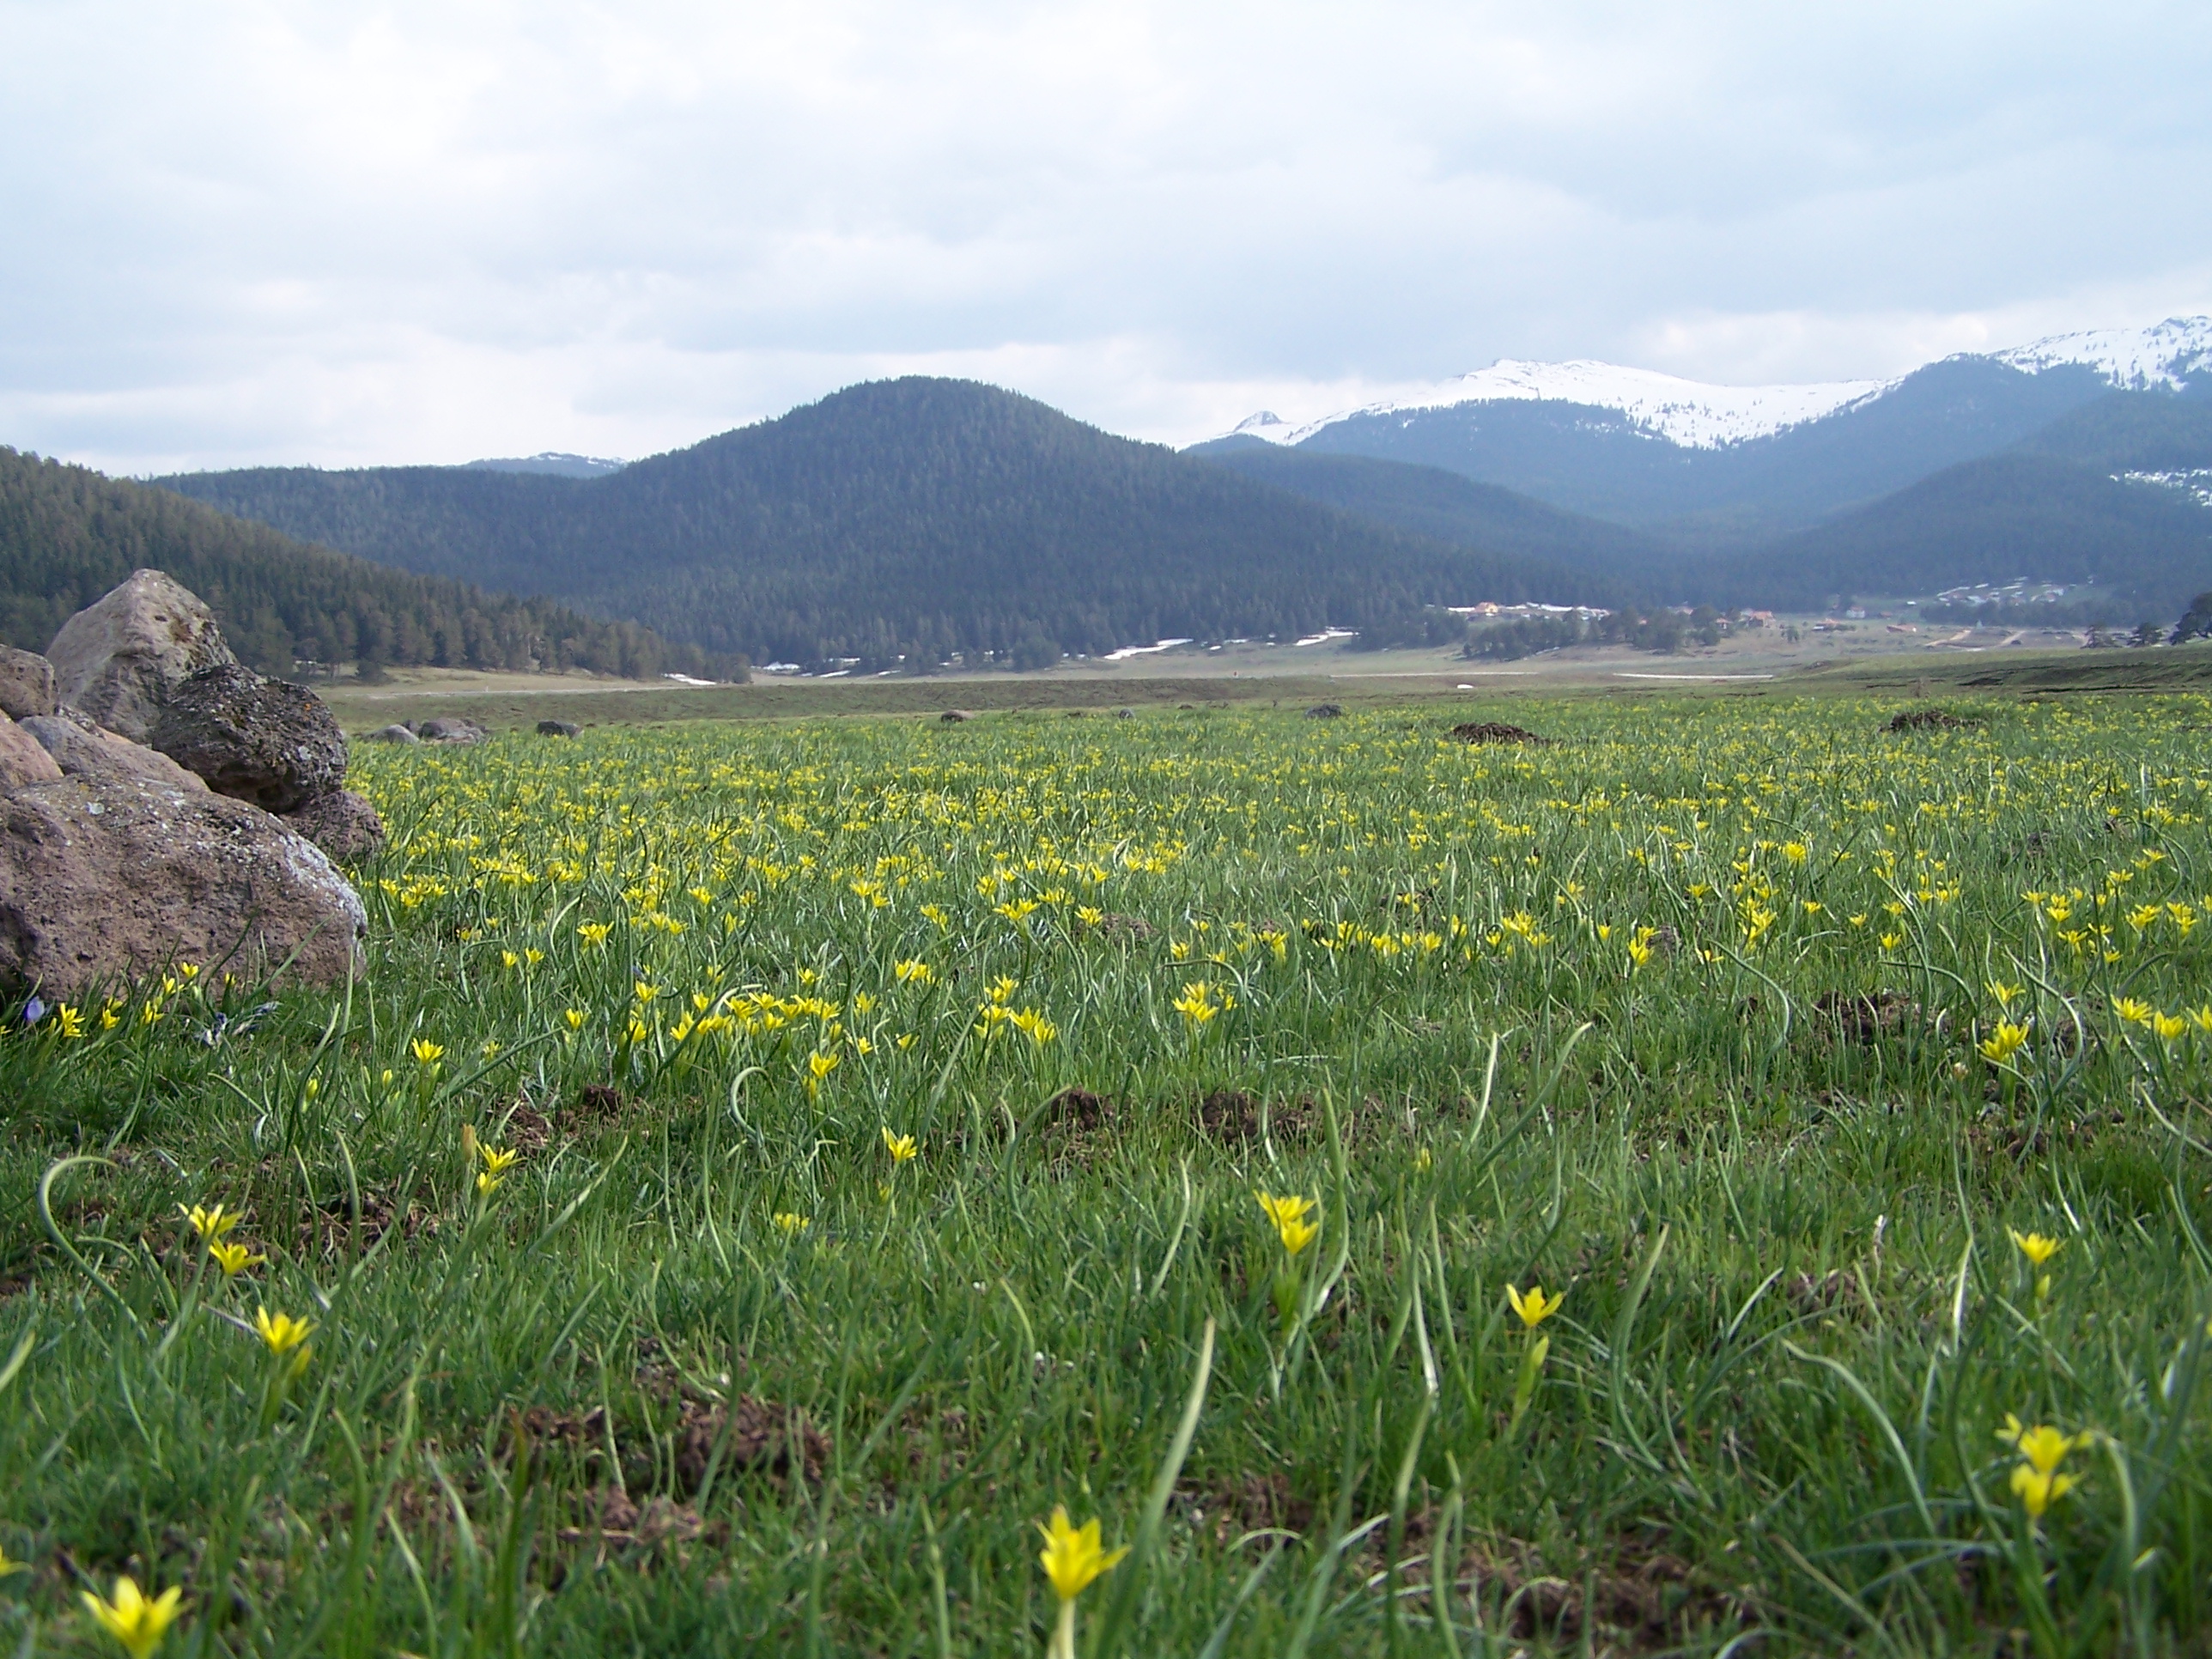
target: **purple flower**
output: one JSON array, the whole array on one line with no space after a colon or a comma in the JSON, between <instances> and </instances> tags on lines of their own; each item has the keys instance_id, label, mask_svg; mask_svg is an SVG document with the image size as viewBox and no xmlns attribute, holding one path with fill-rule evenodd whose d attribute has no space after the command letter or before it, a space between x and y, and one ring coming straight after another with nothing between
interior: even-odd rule
<instances>
[{"instance_id":1,"label":"purple flower","mask_svg":"<svg viewBox=\"0 0 2212 1659\"><path fill-rule=\"evenodd\" d=\"M23 1012L25 1025L35 1025L44 1017L47 1007L40 998L33 996L26 1004Z\"/></svg>"}]
</instances>

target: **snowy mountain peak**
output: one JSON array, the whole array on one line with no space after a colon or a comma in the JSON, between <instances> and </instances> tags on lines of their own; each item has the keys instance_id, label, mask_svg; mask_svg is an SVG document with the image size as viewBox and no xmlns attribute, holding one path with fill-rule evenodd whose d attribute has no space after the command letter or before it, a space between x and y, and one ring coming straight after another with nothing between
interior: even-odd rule
<instances>
[{"instance_id":1,"label":"snowy mountain peak","mask_svg":"<svg viewBox=\"0 0 2212 1659\"><path fill-rule=\"evenodd\" d=\"M2179 391L2193 375L2212 374L2212 317L2174 318L2143 328L2092 330L2053 336L1994 355L1998 361L2032 374L2063 365L2081 364L2098 368L2117 387L2133 391L2160 387Z\"/></svg>"},{"instance_id":2,"label":"snowy mountain peak","mask_svg":"<svg viewBox=\"0 0 2212 1659\"><path fill-rule=\"evenodd\" d=\"M1869 380L1778 386L1729 386L1704 384L1652 371L1586 360L1546 363L1508 359L1452 380L1412 398L1372 404L1296 427L1264 410L1244 420L1234 431L1277 444L1294 445L1330 424L1356 416L1406 415L1491 402L1548 400L1618 410L1639 427L1688 447L1717 447L1770 434L1886 391L1889 382Z\"/></svg>"},{"instance_id":3,"label":"snowy mountain peak","mask_svg":"<svg viewBox=\"0 0 2212 1659\"><path fill-rule=\"evenodd\" d=\"M1264 410L1240 422L1234 433L1280 445L1297 445L1325 428L1352 418L1413 415L1491 402L1550 400L1614 410L1646 432L1686 447L1717 448L1771 435L1882 396L1904 378L1742 386L1705 384L1653 371L1589 360L1544 362L1504 359L1404 399L1375 403L1297 425ZM2094 367L2120 389L2180 388L2192 377L2212 376L2212 317L2177 318L2142 328L2085 331L2049 337L1990 356L2030 374L2072 363Z\"/></svg>"}]
</instances>

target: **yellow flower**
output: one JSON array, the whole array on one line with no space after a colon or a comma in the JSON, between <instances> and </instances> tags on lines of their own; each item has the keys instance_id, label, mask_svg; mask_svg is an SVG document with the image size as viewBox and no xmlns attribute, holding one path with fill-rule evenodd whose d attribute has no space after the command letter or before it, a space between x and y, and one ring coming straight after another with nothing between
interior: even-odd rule
<instances>
[{"instance_id":1,"label":"yellow flower","mask_svg":"<svg viewBox=\"0 0 2212 1659\"><path fill-rule=\"evenodd\" d=\"M282 1314L271 1316L264 1308L257 1308L255 1327L271 1354L281 1356L301 1346L313 1328L310 1322Z\"/></svg>"},{"instance_id":2,"label":"yellow flower","mask_svg":"<svg viewBox=\"0 0 2212 1659\"><path fill-rule=\"evenodd\" d=\"M2040 1267L2063 1247L2063 1242L2038 1233L2023 1234L2016 1231L2008 1231L2013 1243L2033 1267Z\"/></svg>"},{"instance_id":3,"label":"yellow flower","mask_svg":"<svg viewBox=\"0 0 2212 1659\"><path fill-rule=\"evenodd\" d=\"M2040 1518L2051 1504L2077 1484L2074 1477L2065 1474L2040 1470L2024 1462L2015 1466L2011 1477L2011 1490L2021 1498L2031 1518Z\"/></svg>"},{"instance_id":4,"label":"yellow flower","mask_svg":"<svg viewBox=\"0 0 2212 1659\"><path fill-rule=\"evenodd\" d=\"M1510 1284L1504 1288L1507 1299L1526 1329L1533 1330L1558 1311L1564 1301L1564 1291L1547 1297L1540 1285L1533 1286L1525 1296L1515 1286Z\"/></svg>"},{"instance_id":5,"label":"yellow flower","mask_svg":"<svg viewBox=\"0 0 2212 1659\"><path fill-rule=\"evenodd\" d=\"M495 1148L487 1144L479 1146L479 1153L489 1174L495 1177L501 1176L507 1170L518 1161L520 1153L514 1150Z\"/></svg>"},{"instance_id":6,"label":"yellow flower","mask_svg":"<svg viewBox=\"0 0 2212 1659\"><path fill-rule=\"evenodd\" d=\"M228 1212L223 1205L219 1203L210 1208L194 1206L188 1209L180 1205L178 1208L199 1238L211 1242L221 1239L236 1226L243 1217L240 1213Z\"/></svg>"},{"instance_id":7,"label":"yellow flower","mask_svg":"<svg viewBox=\"0 0 2212 1659\"><path fill-rule=\"evenodd\" d=\"M410 1044L410 1052L418 1064L427 1066L440 1061L445 1052L443 1047L423 1037L416 1037Z\"/></svg>"},{"instance_id":8,"label":"yellow flower","mask_svg":"<svg viewBox=\"0 0 2212 1659\"><path fill-rule=\"evenodd\" d=\"M2049 1425L2039 1425L2017 1431L2009 1437L2024 1459L2039 1474L2047 1474L2055 1470L2068 1453L2089 1439L2087 1434L2071 1437ZM2008 1416L2008 1427L2016 1425L2016 1419Z\"/></svg>"},{"instance_id":9,"label":"yellow flower","mask_svg":"<svg viewBox=\"0 0 2212 1659\"><path fill-rule=\"evenodd\" d=\"M65 1038L82 1038L85 1033L82 1012L70 1005L61 1004L57 1006L56 1012L61 1034Z\"/></svg>"},{"instance_id":10,"label":"yellow flower","mask_svg":"<svg viewBox=\"0 0 2212 1659\"><path fill-rule=\"evenodd\" d=\"M896 1134L885 1126L881 1128L883 1142L896 1167L918 1157L918 1144L911 1135Z\"/></svg>"},{"instance_id":11,"label":"yellow flower","mask_svg":"<svg viewBox=\"0 0 2212 1659\"><path fill-rule=\"evenodd\" d=\"M82 1600L98 1624L123 1645L134 1659L147 1659L161 1647L167 1629L177 1616L181 1589L173 1586L155 1599L144 1598L133 1579L125 1575L117 1579L112 1598L104 1600L93 1591L81 1592Z\"/></svg>"},{"instance_id":12,"label":"yellow flower","mask_svg":"<svg viewBox=\"0 0 2212 1659\"><path fill-rule=\"evenodd\" d=\"M2027 1042L2028 1033L2027 1024L1999 1021L1990 1036L1978 1045L1978 1053L1993 1064L2002 1064Z\"/></svg>"},{"instance_id":13,"label":"yellow flower","mask_svg":"<svg viewBox=\"0 0 2212 1659\"><path fill-rule=\"evenodd\" d=\"M2161 1041L2170 1043L2180 1038L2188 1029L2189 1022L2185 1017L2161 1013L2154 1014L2150 1023L2150 1028Z\"/></svg>"},{"instance_id":14,"label":"yellow flower","mask_svg":"<svg viewBox=\"0 0 2212 1659\"><path fill-rule=\"evenodd\" d=\"M788 1237L796 1237L811 1227L811 1218L795 1212L784 1212L775 1213L772 1218L774 1224Z\"/></svg>"},{"instance_id":15,"label":"yellow flower","mask_svg":"<svg viewBox=\"0 0 2212 1659\"><path fill-rule=\"evenodd\" d=\"M219 1241L210 1242L208 1247L209 1255L220 1267L226 1279L234 1277L249 1267L266 1263L266 1255L251 1254L246 1245Z\"/></svg>"},{"instance_id":16,"label":"yellow flower","mask_svg":"<svg viewBox=\"0 0 2212 1659\"><path fill-rule=\"evenodd\" d=\"M2148 1005L2135 998L2114 998L2112 1004L2114 1013L2124 1021L2130 1023L2148 1024L2154 1018L2155 1011Z\"/></svg>"},{"instance_id":17,"label":"yellow flower","mask_svg":"<svg viewBox=\"0 0 2212 1659\"><path fill-rule=\"evenodd\" d=\"M1119 1563L1128 1553L1127 1546L1108 1552L1102 1547L1099 1522L1094 1518L1078 1528L1072 1524L1064 1505L1055 1505L1049 1523L1038 1528L1047 1544L1039 1558L1060 1601L1071 1604L1092 1582Z\"/></svg>"},{"instance_id":18,"label":"yellow flower","mask_svg":"<svg viewBox=\"0 0 2212 1659\"><path fill-rule=\"evenodd\" d=\"M1057 1036L1057 1027L1036 1010L1023 1010L1012 1015L1011 1023L1040 1047L1048 1043Z\"/></svg>"},{"instance_id":19,"label":"yellow flower","mask_svg":"<svg viewBox=\"0 0 2212 1659\"><path fill-rule=\"evenodd\" d=\"M585 1011L570 1007L564 1012L564 1018L571 1032L580 1030L586 1018Z\"/></svg>"},{"instance_id":20,"label":"yellow flower","mask_svg":"<svg viewBox=\"0 0 2212 1659\"><path fill-rule=\"evenodd\" d=\"M1226 1009L1235 1006L1233 998L1224 994L1217 1003L1214 1000L1214 988L1207 981L1188 981L1183 988L1183 994L1170 1005L1194 1027L1202 1026Z\"/></svg>"},{"instance_id":21,"label":"yellow flower","mask_svg":"<svg viewBox=\"0 0 2212 1659\"><path fill-rule=\"evenodd\" d=\"M1305 1218L1317 1208L1314 1200L1296 1194L1273 1195L1257 1189L1254 1195L1274 1227L1287 1254L1295 1258L1318 1236L1319 1220L1310 1222Z\"/></svg>"},{"instance_id":22,"label":"yellow flower","mask_svg":"<svg viewBox=\"0 0 2212 1659\"><path fill-rule=\"evenodd\" d=\"M934 971L927 963L918 959L905 959L894 962L894 976L900 983L911 983L927 987L934 981Z\"/></svg>"},{"instance_id":23,"label":"yellow flower","mask_svg":"<svg viewBox=\"0 0 2212 1659\"><path fill-rule=\"evenodd\" d=\"M577 929L578 935L588 945L595 946L604 946L611 931L611 924L600 923L586 923L579 926Z\"/></svg>"}]
</instances>

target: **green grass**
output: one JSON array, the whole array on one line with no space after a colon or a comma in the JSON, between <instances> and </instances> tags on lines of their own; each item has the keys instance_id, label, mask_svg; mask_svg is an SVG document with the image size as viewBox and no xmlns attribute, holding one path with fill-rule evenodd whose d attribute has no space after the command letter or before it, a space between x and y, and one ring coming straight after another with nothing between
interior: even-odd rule
<instances>
[{"instance_id":1,"label":"green grass","mask_svg":"<svg viewBox=\"0 0 2212 1659\"><path fill-rule=\"evenodd\" d=\"M0 1037L10 1134L0 1150L0 1547L32 1570L0 1580L0 1642L22 1653L118 1652L76 1603L121 1573L185 1594L167 1651L201 1654L1036 1653L1054 1626L1036 1528L1058 1504L1136 1552L1083 1595L1079 1650L1130 1654L2204 1653L2212 1595L2204 1365L2211 1038L2186 1016L2210 1000L2203 696L1946 704L1972 724L1890 734L1894 704L1831 697L1381 705L1316 723L1289 709L1151 710L1118 722L1015 712L958 727L892 720L669 726L356 757L394 840L358 877L373 915L367 972L349 992L226 990L217 966L114 993ZM2078 1483L2029 1525L2005 1416L2087 1436L2061 1465ZM222 1201L262 1264L223 1280L177 1212ZM297 1378L241 1324L261 1305L315 1322ZM1314 1200L1319 1236L1288 1257L1254 1190ZM1542 748L1468 747L1443 727L1502 717L1559 740ZM1532 1334L1504 1294L1540 1283L1565 1301ZM2010 1231L2059 1240L2042 1290ZM483 1147L520 1154L488 1193Z\"/></svg>"},{"instance_id":2,"label":"green grass","mask_svg":"<svg viewBox=\"0 0 2212 1659\"><path fill-rule=\"evenodd\" d=\"M1407 689L1384 682L1367 684L1318 675L1090 679L1011 673L988 678L944 680L902 677L829 684L763 678L745 685L587 691L483 693L454 688L366 692L348 684L322 689L343 725L358 733L404 719L459 715L495 730L530 728L540 719L555 718L582 725L641 725L703 720L748 720L904 714L938 716L949 708L969 712L1064 710L1103 713L1122 707L1211 706L1261 702L1302 708L1317 702L1403 701Z\"/></svg>"}]
</instances>

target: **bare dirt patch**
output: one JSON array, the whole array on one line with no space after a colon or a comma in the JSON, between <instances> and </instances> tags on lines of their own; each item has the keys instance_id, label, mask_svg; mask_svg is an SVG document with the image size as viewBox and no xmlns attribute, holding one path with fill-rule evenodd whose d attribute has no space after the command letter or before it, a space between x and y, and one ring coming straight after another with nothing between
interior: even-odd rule
<instances>
[{"instance_id":1,"label":"bare dirt patch","mask_svg":"<svg viewBox=\"0 0 2212 1659\"><path fill-rule=\"evenodd\" d=\"M1884 728L1893 733L1932 729L1951 729L1982 725L1983 721L1978 718L1954 715L1943 710L1929 708L1906 711L1892 717Z\"/></svg>"},{"instance_id":2,"label":"bare dirt patch","mask_svg":"<svg viewBox=\"0 0 2212 1659\"><path fill-rule=\"evenodd\" d=\"M1868 995L1832 991L1815 1000L1813 1011L1845 1040L1869 1046L1880 1039L1895 1035L1920 1016L1920 1004L1895 991L1880 990Z\"/></svg>"},{"instance_id":3,"label":"bare dirt patch","mask_svg":"<svg viewBox=\"0 0 2212 1659\"><path fill-rule=\"evenodd\" d=\"M1241 1091L1216 1090L1206 1095L1197 1106L1198 1126L1203 1133L1224 1145L1243 1144L1261 1137L1264 1120L1267 1133L1289 1141L1302 1141L1311 1134L1319 1112L1311 1098L1264 1103Z\"/></svg>"},{"instance_id":4,"label":"bare dirt patch","mask_svg":"<svg viewBox=\"0 0 2212 1659\"><path fill-rule=\"evenodd\" d=\"M1544 1640L1647 1654L1676 1649L1698 1633L1733 1628L1744 1623L1749 1610L1740 1597L1718 1585L1680 1557L1638 1539L1618 1544L1608 1559L1587 1562L1571 1576L1552 1572L1526 1545L1478 1546L1467 1560L1466 1573L1486 1590L1484 1601L1498 1596L1506 1634L1516 1640Z\"/></svg>"},{"instance_id":5,"label":"bare dirt patch","mask_svg":"<svg viewBox=\"0 0 2212 1659\"><path fill-rule=\"evenodd\" d=\"M1494 744L1549 746L1555 741L1511 724L1496 722L1463 722L1450 728L1450 736L1472 744Z\"/></svg>"}]
</instances>

